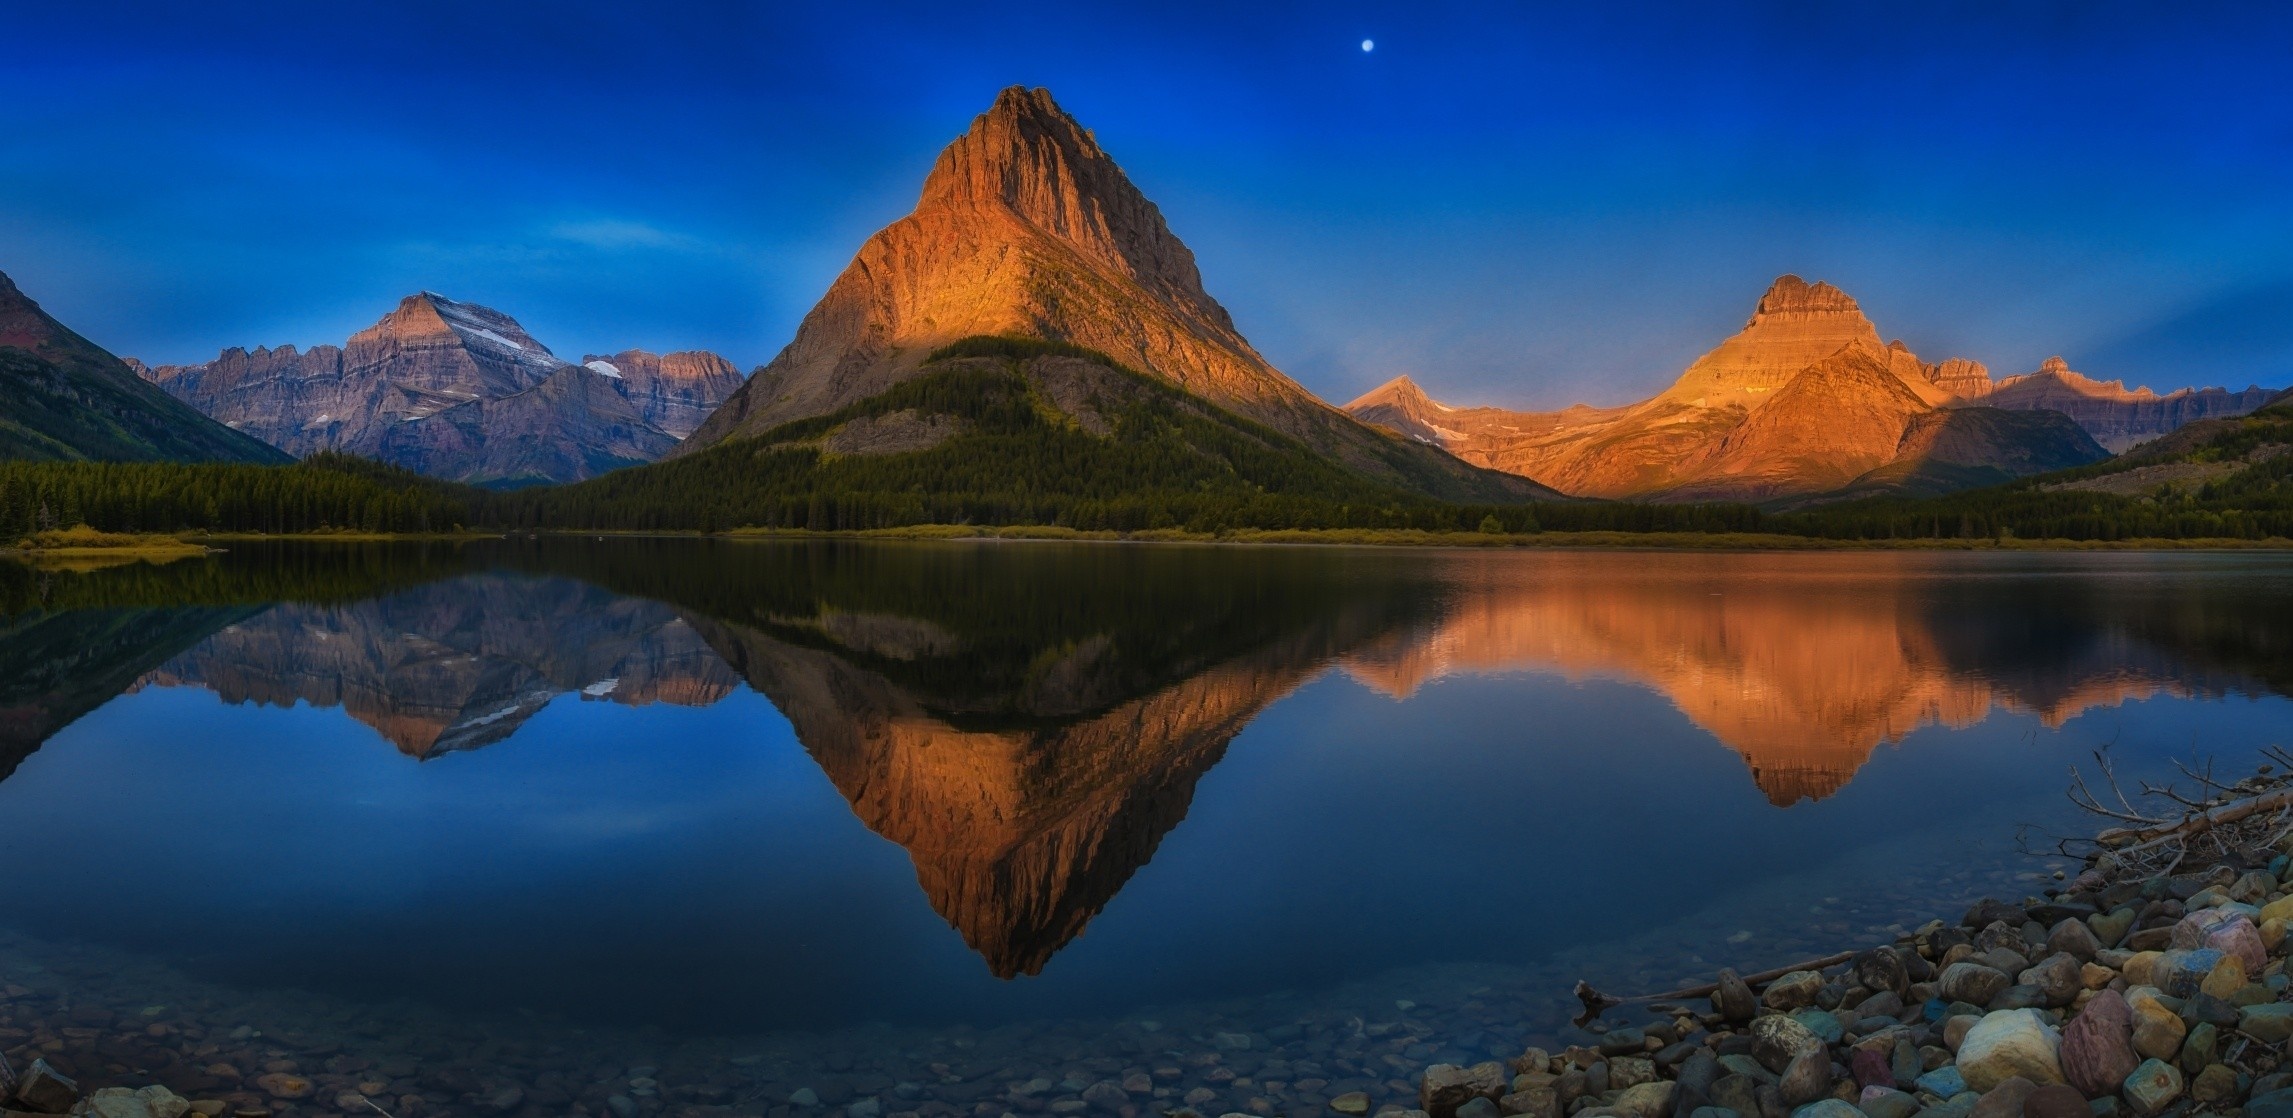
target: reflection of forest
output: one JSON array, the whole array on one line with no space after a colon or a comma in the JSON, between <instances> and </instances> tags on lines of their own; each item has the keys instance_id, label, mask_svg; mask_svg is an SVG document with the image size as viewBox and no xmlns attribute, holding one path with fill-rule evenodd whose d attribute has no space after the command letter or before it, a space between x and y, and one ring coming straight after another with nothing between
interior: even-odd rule
<instances>
[{"instance_id":1,"label":"reflection of forest","mask_svg":"<svg viewBox=\"0 0 2293 1118\"><path fill-rule=\"evenodd\" d=\"M2209 695L2287 687L2286 601L2268 580L2094 577L2094 570L2022 578L1920 556L1456 555L1318 550L614 541L596 545L510 543L394 561L388 549L318 570L265 551L182 567L182 575L96 572L30 589L0 580L0 775L78 715L135 686L201 686L233 702L339 706L409 755L425 758L500 741L559 696L635 704L713 704L743 682L772 700L865 825L908 849L927 898L1001 976L1036 972L1092 919L1186 814L1196 783L1255 714L1331 664L1397 698L1444 674L1517 670L1612 678L1652 688L1746 761L1759 788L1779 806L1837 791L1877 747L1926 724L1967 725L2003 706L2057 724L2090 706L2159 693Z\"/></svg>"}]
</instances>

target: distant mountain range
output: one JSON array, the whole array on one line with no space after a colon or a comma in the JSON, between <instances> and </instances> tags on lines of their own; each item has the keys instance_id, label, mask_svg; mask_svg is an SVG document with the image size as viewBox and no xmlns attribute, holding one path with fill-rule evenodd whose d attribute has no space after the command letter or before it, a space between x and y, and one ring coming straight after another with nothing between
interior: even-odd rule
<instances>
[{"instance_id":1,"label":"distant mountain range","mask_svg":"<svg viewBox=\"0 0 2293 1118\"><path fill-rule=\"evenodd\" d=\"M662 457L740 386L743 377L726 359L700 351L657 356L637 349L573 363L558 357L506 314L425 291L406 298L389 314L339 347L226 349L215 360L195 365L133 366L142 377L213 418L299 457L324 449L360 454L450 480L494 486L576 481Z\"/></svg>"},{"instance_id":2,"label":"distant mountain range","mask_svg":"<svg viewBox=\"0 0 2293 1118\"><path fill-rule=\"evenodd\" d=\"M288 456L255 439L220 425L139 380L128 365L50 317L6 276L0 274L0 459L284 463Z\"/></svg>"},{"instance_id":3,"label":"distant mountain range","mask_svg":"<svg viewBox=\"0 0 2293 1118\"><path fill-rule=\"evenodd\" d=\"M0 456L277 462L329 450L369 457L444 479L501 488L582 482L653 463L658 466L567 497L568 524L873 526L930 517L1041 520L1126 528L1244 523L1336 522L1429 499L1484 506L1573 497L1682 502L1743 501L1778 507L1871 494L1932 495L2081 466L2198 422L2254 412L2275 390L2183 389L2163 394L2081 376L2056 357L2034 373L1997 380L1976 360L1925 361L1881 333L1845 291L1786 275L1773 283L1742 330L1697 360L1663 393L1630 405L1536 413L1438 403L1405 376L1336 409L1269 364L1204 287L1193 254L1094 137L1042 90L1010 87L938 156L913 212L868 238L774 360L748 379L717 354L626 352L564 360L503 312L423 291L338 346L227 349L201 365L124 364L58 324L0 279ZM769 453L718 452L726 444L755 440Z\"/></svg>"},{"instance_id":4,"label":"distant mountain range","mask_svg":"<svg viewBox=\"0 0 2293 1118\"><path fill-rule=\"evenodd\" d=\"M1968 382L1953 387L1960 396L1994 407L2018 410L2051 410L2067 414L2112 453L2120 453L2198 420L2243 415L2263 407L2278 390L2251 386L2237 393L2218 387L2178 389L2162 396L2145 387L2128 391L2122 381L2099 382L2071 371L2061 356L2049 357L2036 372L1994 381Z\"/></svg>"},{"instance_id":5,"label":"distant mountain range","mask_svg":"<svg viewBox=\"0 0 2293 1118\"><path fill-rule=\"evenodd\" d=\"M1470 462L1526 476L1570 495L1622 499L1778 502L1880 493L1934 494L2082 465L2196 419L2249 412L2265 403L2272 390L2181 390L2165 396L2087 380L2053 358L2037 373L1994 382L1982 364L1963 358L1924 363L1900 341L1886 343L1852 297L1830 285L1787 275L1774 282L1743 329L1691 365L1669 389L1639 404L1538 413L1439 404L1405 375L1346 405L1354 415L1448 450Z\"/></svg>"}]
</instances>

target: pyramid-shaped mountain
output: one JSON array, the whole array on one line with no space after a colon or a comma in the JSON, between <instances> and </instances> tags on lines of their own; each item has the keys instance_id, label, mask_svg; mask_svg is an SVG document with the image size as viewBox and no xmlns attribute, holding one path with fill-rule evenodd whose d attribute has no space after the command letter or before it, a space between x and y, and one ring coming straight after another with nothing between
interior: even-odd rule
<instances>
[{"instance_id":1,"label":"pyramid-shaped mountain","mask_svg":"<svg viewBox=\"0 0 2293 1118\"><path fill-rule=\"evenodd\" d=\"M5 275L0 275L0 457L58 460L284 462L287 457L258 440L224 426L141 381L130 366L49 316Z\"/></svg>"},{"instance_id":2,"label":"pyramid-shaped mountain","mask_svg":"<svg viewBox=\"0 0 2293 1118\"><path fill-rule=\"evenodd\" d=\"M1270 365L1237 330L1229 313L1205 291L1193 255L1108 154L1046 91L1013 87L940 154L913 212L872 236L801 324L793 341L678 449L683 454L729 438L759 436L785 424L838 411L919 375L930 356L946 345L976 336L1018 337L1082 347L1292 438L1374 479L1428 493L1493 500L1531 495L1535 489L1473 469L1421 445L1371 429L1330 406Z\"/></svg>"},{"instance_id":3,"label":"pyramid-shaped mountain","mask_svg":"<svg viewBox=\"0 0 2293 1118\"><path fill-rule=\"evenodd\" d=\"M561 359L508 315L489 308L424 291L404 298L393 311L340 346L226 349L211 363L141 368L142 376L203 412L295 455L334 450L369 456L447 479L497 485L580 480L617 467L657 460L741 383L730 364L714 354L673 354L659 358L639 350L577 364Z\"/></svg>"},{"instance_id":4,"label":"pyramid-shaped mountain","mask_svg":"<svg viewBox=\"0 0 2293 1118\"><path fill-rule=\"evenodd\" d=\"M1972 405L1960 391L1989 376L1978 363L1960 359L1927 365L1900 342L1886 342L1853 298L1836 287L1786 274L1772 284L1741 331L1695 361L1669 388L1650 399L1622 407L1537 413L1443 406L1403 377L1349 404L1352 415L1452 451L1469 462L1525 476L1571 495L1632 499L1782 501L1838 492L1937 492L2089 463L2108 454L2070 419L2052 410L2006 410Z\"/></svg>"}]
</instances>

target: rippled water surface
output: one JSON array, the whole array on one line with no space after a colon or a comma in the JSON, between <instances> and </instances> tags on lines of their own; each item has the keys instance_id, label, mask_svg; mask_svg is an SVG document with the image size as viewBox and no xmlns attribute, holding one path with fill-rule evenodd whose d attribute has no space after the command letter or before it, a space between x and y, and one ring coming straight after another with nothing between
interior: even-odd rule
<instances>
[{"instance_id":1,"label":"rippled water surface","mask_svg":"<svg viewBox=\"0 0 2293 1118\"><path fill-rule=\"evenodd\" d=\"M1202 1111L1315 1114L1341 1089L1399 1102L1428 1059L1506 1053L1562 1030L1575 978L1623 993L1873 942L1984 893L2020 896L2064 863L2017 850L2088 826L2063 800L2067 767L2103 747L2133 776L2198 753L2238 764L2293 735L2293 559L2276 555L1489 553L1301 548L613 540L423 546L245 545L212 560L47 573L0 561L0 1051L62 1062L92 1082L150 1083L302 1113L575 1112L945 1114Z\"/></svg>"}]
</instances>

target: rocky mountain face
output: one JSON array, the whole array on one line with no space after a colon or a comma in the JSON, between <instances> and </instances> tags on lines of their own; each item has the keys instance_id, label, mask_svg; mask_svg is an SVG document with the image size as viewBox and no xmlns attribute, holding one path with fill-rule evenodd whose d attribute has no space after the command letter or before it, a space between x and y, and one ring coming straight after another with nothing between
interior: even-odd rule
<instances>
[{"instance_id":1,"label":"rocky mountain face","mask_svg":"<svg viewBox=\"0 0 2293 1118\"><path fill-rule=\"evenodd\" d=\"M590 367L568 365L555 371L531 389L504 396L471 400L426 416L396 422L383 431L373 456L434 476L499 487L586 479L612 470L656 460L677 444L676 437L646 421L635 402L619 392L613 380Z\"/></svg>"},{"instance_id":2,"label":"rocky mountain face","mask_svg":"<svg viewBox=\"0 0 2293 1118\"><path fill-rule=\"evenodd\" d=\"M2093 440L2035 412L2022 415L1967 405L1953 386L1989 380L1981 365L1961 358L1927 365L1900 342L1885 342L1854 300L1836 287L1787 275L1774 282L1742 330L1693 363L1672 386L1651 399L1623 407L1536 413L1439 405L1404 377L1347 405L1355 416L1449 450L1470 462L1526 476L1570 495L1631 499L1778 501L1845 490L1870 475L1875 486L1914 476L1923 492L2079 465L2107 455ZM1943 410L1968 410L1970 419L1927 419Z\"/></svg>"},{"instance_id":3,"label":"rocky mountain face","mask_svg":"<svg viewBox=\"0 0 2293 1118\"><path fill-rule=\"evenodd\" d=\"M740 375L713 353L672 354L662 359L635 349L619 356L629 367L596 357L581 366L560 359L507 314L426 292L409 296L384 318L339 347L226 349L211 363L136 368L143 377L199 410L296 456L332 449L377 458L451 480L493 484L580 480L608 469L659 458L697 423L694 412L715 406L737 387Z\"/></svg>"},{"instance_id":4,"label":"rocky mountain face","mask_svg":"<svg viewBox=\"0 0 2293 1118\"><path fill-rule=\"evenodd\" d=\"M684 351L661 355L634 349L611 355L585 355L583 366L603 376L619 380L615 388L635 406L643 422L681 440L691 435L705 419L737 391L746 378L730 361L707 351Z\"/></svg>"},{"instance_id":5,"label":"rocky mountain face","mask_svg":"<svg viewBox=\"0 0 2293 1118\"><path fill-rule=\"evenodd\" d=\"M2122 381L2101 382L2072 371L2061 356L2049 357L2038 371L1993 382L1986 374L1979 382L1969 378L1952 388L1958 395L1994 407L2019 411L2046 410L2066 414L2114 454L2200 420L2244 415L2263 407L2278 390L2253 386L2234 392L2218 387L2182 388L2160 396L2146 386L2129 390Z\"/></svg>"},{"instance_id":6,"label":"rocky mountain face","mask_svg":"<svg viewBox=\"0 0 2293 1118\"><path fill-rule=\"evenodd\" d=\"M51 318L6 276L0 274L0 457L62 460L280 463L288 458L258 440L224 426L143 382L131 366Z\"/></svg>"},{"instance_id":7,"label":"rocky mountain face","mask_svg":"<svg viewBox=\"0 0 2293 1118\"><path fill-rule=\"evenodd\" d=\"M838 410L913 377L937 348L972 336L1018 336L1081 345L1296 438L1373 477L1435 494L1500 500L1533 492L1514 480L1492 477L1411 442L1373 430L1325 404L1272 366L1239 334L1228 312L1204 290L1193 255L1107 153L1046 91L1013 87L940 154L914 211L871 237L801 324L793 341L681 446L680 453Z\"/></svg>"}]
</instances>

